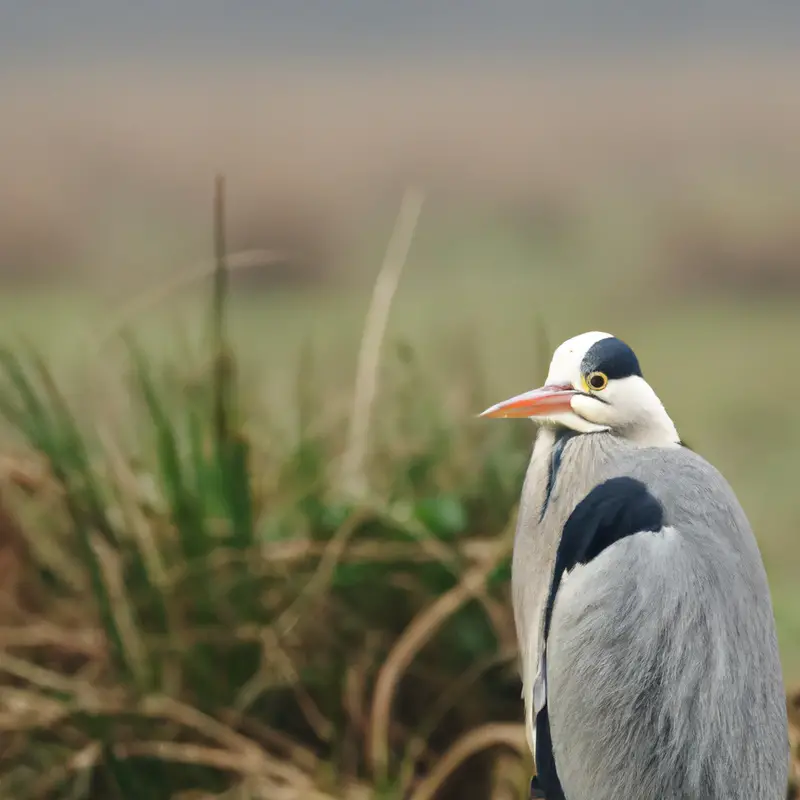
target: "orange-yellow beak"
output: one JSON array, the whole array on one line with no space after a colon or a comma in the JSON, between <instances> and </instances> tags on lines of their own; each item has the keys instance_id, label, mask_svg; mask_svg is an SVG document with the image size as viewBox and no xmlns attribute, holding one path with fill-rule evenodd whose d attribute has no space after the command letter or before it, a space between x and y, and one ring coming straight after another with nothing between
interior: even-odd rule
<instances>
[{"instance_id":1,"label":"orange-yellow beak","mask_svg":"<svg viewBox=\"0 0 800 800\"><path fill-rule=\"evenodd\" d=\"M571 410L571 399L577 392L570 386L557 386L551 385L521 394L494 405L482 412L479 416L494 418L528 418L567 412Z\"/></svg>"}]
</instances>

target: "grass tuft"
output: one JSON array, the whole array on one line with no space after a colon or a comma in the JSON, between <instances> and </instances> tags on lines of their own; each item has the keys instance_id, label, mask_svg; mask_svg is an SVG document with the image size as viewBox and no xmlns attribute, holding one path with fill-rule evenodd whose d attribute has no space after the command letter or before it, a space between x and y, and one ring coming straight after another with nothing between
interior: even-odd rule
<instances>
[{"instance_id":1,"label":"grass tuft","mask_svg":"<svg viewBox=\"0 0 800 800\"><path fill-rule=\"evenodd\" d=\"M31 550L22 569L41 578L34 608L19 608L17 623L0 632L10 642L0 659L5 698L0 714L0 731L7 755L0 771L0 795L19 797L108 798L214 797L429 797L433 783L490 791L492 761L468 735L489 721L501 725L499 741L489 732L485 747L518 742L518 691L507 589L510 527L528 443L515 427L465 425L419 368L412 348L401 345L388 365L388 389L398 398L357 459L367 485L357 499L339 485L345 419L321 427L314 414L325 405L309 351L299 363L297 385L299 417L295 434L250 441L234 353L227 342L223 185L219 182L215 206L217 267L205 366L189 380L176 379L178 364L161 365L129 330L123 334L131 374L129 432L141 452L128 456L105 431L84 428L43 360L32 349L0 349L0 414L21 435L29 457L46 465L39 479L22 491L11 482L4 488ZM462 768L449 767L461 741L478 753ZM466 395L478 385L470 363L462 378Z\"/></svg>"}]
</instances>

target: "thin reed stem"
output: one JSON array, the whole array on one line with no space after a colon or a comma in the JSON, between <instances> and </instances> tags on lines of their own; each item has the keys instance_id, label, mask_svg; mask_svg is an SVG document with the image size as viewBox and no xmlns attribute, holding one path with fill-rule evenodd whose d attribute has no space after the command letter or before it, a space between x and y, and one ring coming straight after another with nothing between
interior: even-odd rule
<instances>
[{"instance_id":1,"label":"thin reed stem","mask_svg":"<svg viewBox=\"0 0 800 800\"><path fill-rule=\"evenodd\" d=\"M414 236L424 201L424 193L418 188L409 188L405 192L384 259L376 280L361 339L347 446L342 464L341 483L344 491L355 496L363 496L366 490L366 483L364 471L372 409L377 392L381 351L392 303Z\"/></svg>"}]
</instances>

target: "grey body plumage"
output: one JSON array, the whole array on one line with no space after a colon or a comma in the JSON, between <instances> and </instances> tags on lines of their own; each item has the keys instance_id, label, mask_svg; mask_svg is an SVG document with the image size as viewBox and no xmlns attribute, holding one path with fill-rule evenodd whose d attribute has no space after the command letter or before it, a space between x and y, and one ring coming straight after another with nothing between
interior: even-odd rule
<instances>
[{"instance_id":1,"label":"grey body plumage","mask_svg":"<svg viewBox=\"0 0 800 800\"><path fill-rule=\"evenodd\" d=\"M548 448L553 432L542 429L526 483L526 502L519 517L512 581L521 653L529 675L538 673L544 605L549 584L530 580L544 562L549 575L563 525L589 487L623 474L640 479L664 506L666 528L657 535L644 533L617 543L589 564L574 570L558 592L547 649L547 690L554 754L567 800L610 800L622 797L645 800L739 800L784 798L787 784L788 738L782 680L772 611L764 570L751 530L735 496L721 475L699 456L683 448L637 448L609 433L591 433L568 440L545 513L539 521L549 465L540 452Z\"/></svg>"},{"instance_id":2,"label":"grey body plumage","mask_svg":"<svg viewBox=\"0 0 800 800\"><path fill-rule=\"evenodd\" d=\"M565 424L548 420L538 432L522 493L513 560L512 591L520 653L529 742L535 753L536 716L545 702L557 778L567 800L784 800L788 777L788 736L784 693L773 613L765 571L750 525L730 486L713 466L683 446L665 411L652 430L631 431L627 415L618 426L605 410L574 423L560 409ZM636 479L663 509L663 526L657 531L638 532L615 541L588 562L574 567L556 588L547 641L544 636L545 611L556 554L570 515L593 488L619 477ZM500 417L504 408L521 406L519 397L488 410ZM525 403L540 402L541 392L527 394Z\"/></svg>"}]
</instances>

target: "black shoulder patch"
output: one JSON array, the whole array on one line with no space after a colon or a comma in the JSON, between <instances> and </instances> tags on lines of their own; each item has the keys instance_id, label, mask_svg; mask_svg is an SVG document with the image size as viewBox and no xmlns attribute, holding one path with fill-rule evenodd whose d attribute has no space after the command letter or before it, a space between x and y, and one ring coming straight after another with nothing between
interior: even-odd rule
<instances>
[{"instance_id":1,"label":"black shoulder patch","mask_svg":"<svg viewBox=\"0 0 800 800\"><path fill-rule=\"evenodd\" d=\"M565 524L557 552L545 611L544 638L546 647L556 595L564 573L578 565L588 563L604 550L622 539L640 532L661 530L664 525L664 511L662 506L642 482L628 477L619 477L605 481L594 488L575 508ZM549 800L562 800L564 795L556 769L550 733L547 703L536 716L536 748L537 782Z\"/></svg>"},{"instance_id":2,"label":"black shoulder patch","mask_svg":"<svg viewBox=\"0 0 800 800\"><path fill-rule=\"evenodd\" d=\"M609 337L598 341L588 349L581 363L581 371L584 376L595 371L601 371L610 379L620 379L632 376L643 377L637 357L631 348L619 338Z\"/></svg>"},{"instance_id":3,"label":"black shoulder patch","mask_svg":"<svg viewBox=\"0 0 800 800\"><path fill-rule=\"evenodd\" d=\"M593 488L574 509L565 524L557 551L548 602L547 611L551 612L557 590L564 572L580 564L586 564L615 542L639 532L660 530L664 523L664 511L662 505L650 492L644 483L633 478L623 476L607 480ZM545 637L549 626L547 617L545 623Z\"/></svg>"}]
</instances>

